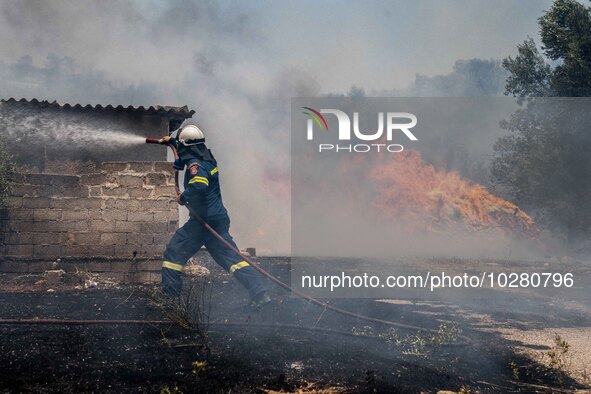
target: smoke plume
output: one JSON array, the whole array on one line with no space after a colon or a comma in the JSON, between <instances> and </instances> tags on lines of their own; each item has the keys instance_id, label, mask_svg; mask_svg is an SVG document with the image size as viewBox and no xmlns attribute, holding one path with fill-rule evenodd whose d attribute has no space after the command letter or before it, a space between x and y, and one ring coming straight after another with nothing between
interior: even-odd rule
<instances>
[{"instance_id":1,"label":"smoke plume","mask_svg":"<svg viewBox=\"0 0 591 394\"><path fill-rule=\"evenodd\" d=\"M457 59L482 58L500 58L511 52L515 42L535 30L535 16L550 0L519 3L500 1L492 5L487 2L409 3L405 1L340 4L308 2L288 3L229 3L209 1L179 0L170 2L109 0L100 2L67 0L58 2L32 0L24 2L0 1L0 37L4 38L0 52L0 90L4 97L35 98L82 104L167 105L188 105L198 112L195 116L207 134L208 142L220 163L221 182L238 243L243 246L255 245L263 252L288 253L290 244L289 159L289 97L304 97L346 92L350 95L383 92L387 95L494 95L501 91L501 76L495 61L479 60L455 63ZM491 42L488 38L500 29L497 23L482 23L482 14L486 20L502 20L504 34ZM472 30L469 39L458 40L458 31ZM449 29L450 24L463 24L463 29Z\"/></svg>"}]
</instances>

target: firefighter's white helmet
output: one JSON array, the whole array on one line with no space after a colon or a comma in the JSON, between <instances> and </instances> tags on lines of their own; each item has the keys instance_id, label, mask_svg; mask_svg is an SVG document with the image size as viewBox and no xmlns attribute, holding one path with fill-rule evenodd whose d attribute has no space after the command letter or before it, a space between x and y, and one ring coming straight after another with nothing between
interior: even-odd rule
<instances>
[{"instance_id":1,"label":"firefighter's white helmet","mask_svg":"<svg viewBox=\"0 0 591 394\"><path fill-rule=\"evenodd\" d=\"M200 128L193 124L189 124L181 127L179 131L177 139L179 143L185 146L190 146L205 143L205 137L203 132Z\"/></svg>"}]
</instances>

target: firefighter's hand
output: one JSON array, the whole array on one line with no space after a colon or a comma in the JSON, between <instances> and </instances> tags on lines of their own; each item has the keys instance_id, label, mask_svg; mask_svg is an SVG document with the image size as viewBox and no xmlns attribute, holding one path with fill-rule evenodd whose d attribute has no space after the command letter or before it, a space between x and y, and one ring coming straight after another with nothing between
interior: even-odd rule
<instances>
[{"instance_id":1,"label":"firefighter's hand","mask_svg":"<svg viewBox=\"0 0 591 394\"><path fill-rule=\"evenodd\" d=\"M165 136L160 139L160 143L165 144L169 144L170 142L171 137L169 136Z\"/></svg>"},{"instance_id":2,"label":"firefighter's hand","mask_svg":"<svg viewBox=\"0 0 591 394\"><path fill-rule=\"evenodd\" d=\"M179 205L185 205L185 203L183 199L183 194L185 193L182 193L178 195L177 196L176 200Z\"/></svg>"}]
</instances>

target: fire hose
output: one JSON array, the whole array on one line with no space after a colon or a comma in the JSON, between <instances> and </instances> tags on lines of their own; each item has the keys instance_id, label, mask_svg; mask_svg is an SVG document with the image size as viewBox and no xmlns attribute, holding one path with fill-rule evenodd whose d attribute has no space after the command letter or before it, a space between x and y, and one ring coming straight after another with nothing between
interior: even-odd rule
<instances>
[{"instance_id":1,"label":"fire hose","mask_svg":"<svg viewBox=\"0 0 591 394\"><path fill-rule=\"evenodd\" d=\"M53 326L82 326L91 325L100 326L123 325L146 325L150 326L175 325L171 320L150 320L128 319L104 319L100 320L88 319L62 319L40 318L29 318L27 319L0 319L0 325L30 325ZM326 335L339 335L364 340L383 341L384 337L371 333L365 333L357 334L349 331L339 330L322 327L307 327L299 325L289 324L279 324L257 323L249 322L245 323L237 322L211 322L207 324L208 332L210 328L233 328L242 330L254 329L261 330L302 331L313 332ZM196 344L182 344L174 347L184 347L193 346ZM452 345L459 345L459 342Z\"/></svg>"},{"instance_id":2,"label":"fire hose","mask_svg":"<svg viewBox=\"0 0 591 394\"><path fill-rule=\"evenodd\" d=\"M233 245L226 240L214 229L188 204L182 204L189 210L190 216L199 222L203 227L228 248L241 257L257 271L266 278L280 287L295 295L327 310L356 319L385 325L391 327L422 331L437 334L438 330L376 318L352 312L338 307L310 296L293 288L268 272L256 264ZM179 159L178 153L175 147L163 139L147 138L145 143L153 143L167 145L171 150L175 159ZM179 170L175 168L175 186L177 197L181 194L179 182ZM454 344L459 345L466 344L470 342L469 338L464 336L457 336L461 341Z\"/></svg>"}]
</instances>

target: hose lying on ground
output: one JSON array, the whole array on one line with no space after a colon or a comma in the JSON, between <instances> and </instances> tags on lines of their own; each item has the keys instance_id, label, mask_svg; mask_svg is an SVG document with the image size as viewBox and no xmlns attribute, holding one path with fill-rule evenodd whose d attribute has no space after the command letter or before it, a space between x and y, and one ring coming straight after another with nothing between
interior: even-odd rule
<instances>
[{"instance_id":1,"label":"hose lying on ground","mask_svg":"<svg viewBox=\"0 0 591 394\"><path fill-rule=\"evenodd\" d=\"M169 320L145 320L123 319L107 319L103 320L83 319L62 319L40 318L29 318L27 319L0 319L0 325L43 325L66 326L99 325L109 326L110 325L149 325L153 326L164 325L177 325ZM378 335L368 334L356 334L352 332L321 327L308 327L291 324L277 324L225 322L212 322L207 324L210 328L221 327L233 327L243 329L253 328L260 329L266 329L316 332L321 334L334 335L333 334L362 339L375 340L384 340L384 338Z\"/></svg>"},{"instance_id":2,"label":"hose lying on ground","mask_svg":"<svg viewBox=\"0 0 591 394\"><path fill-rule=\"evenodd\" d=\"M432 329L380 319L355 313L332 305L307 295L293 288L260 267L231 244L220 235L188 205L184 205L189 209L190 214L208 231L219 240L227 247L240 256L256 270L274 283L295 295L308 301L313 304L320 306L324 308L346 316L358 319L400 328L424 331L434 333L438 333L437 329Z\"/></svg>"}]
</instances>

